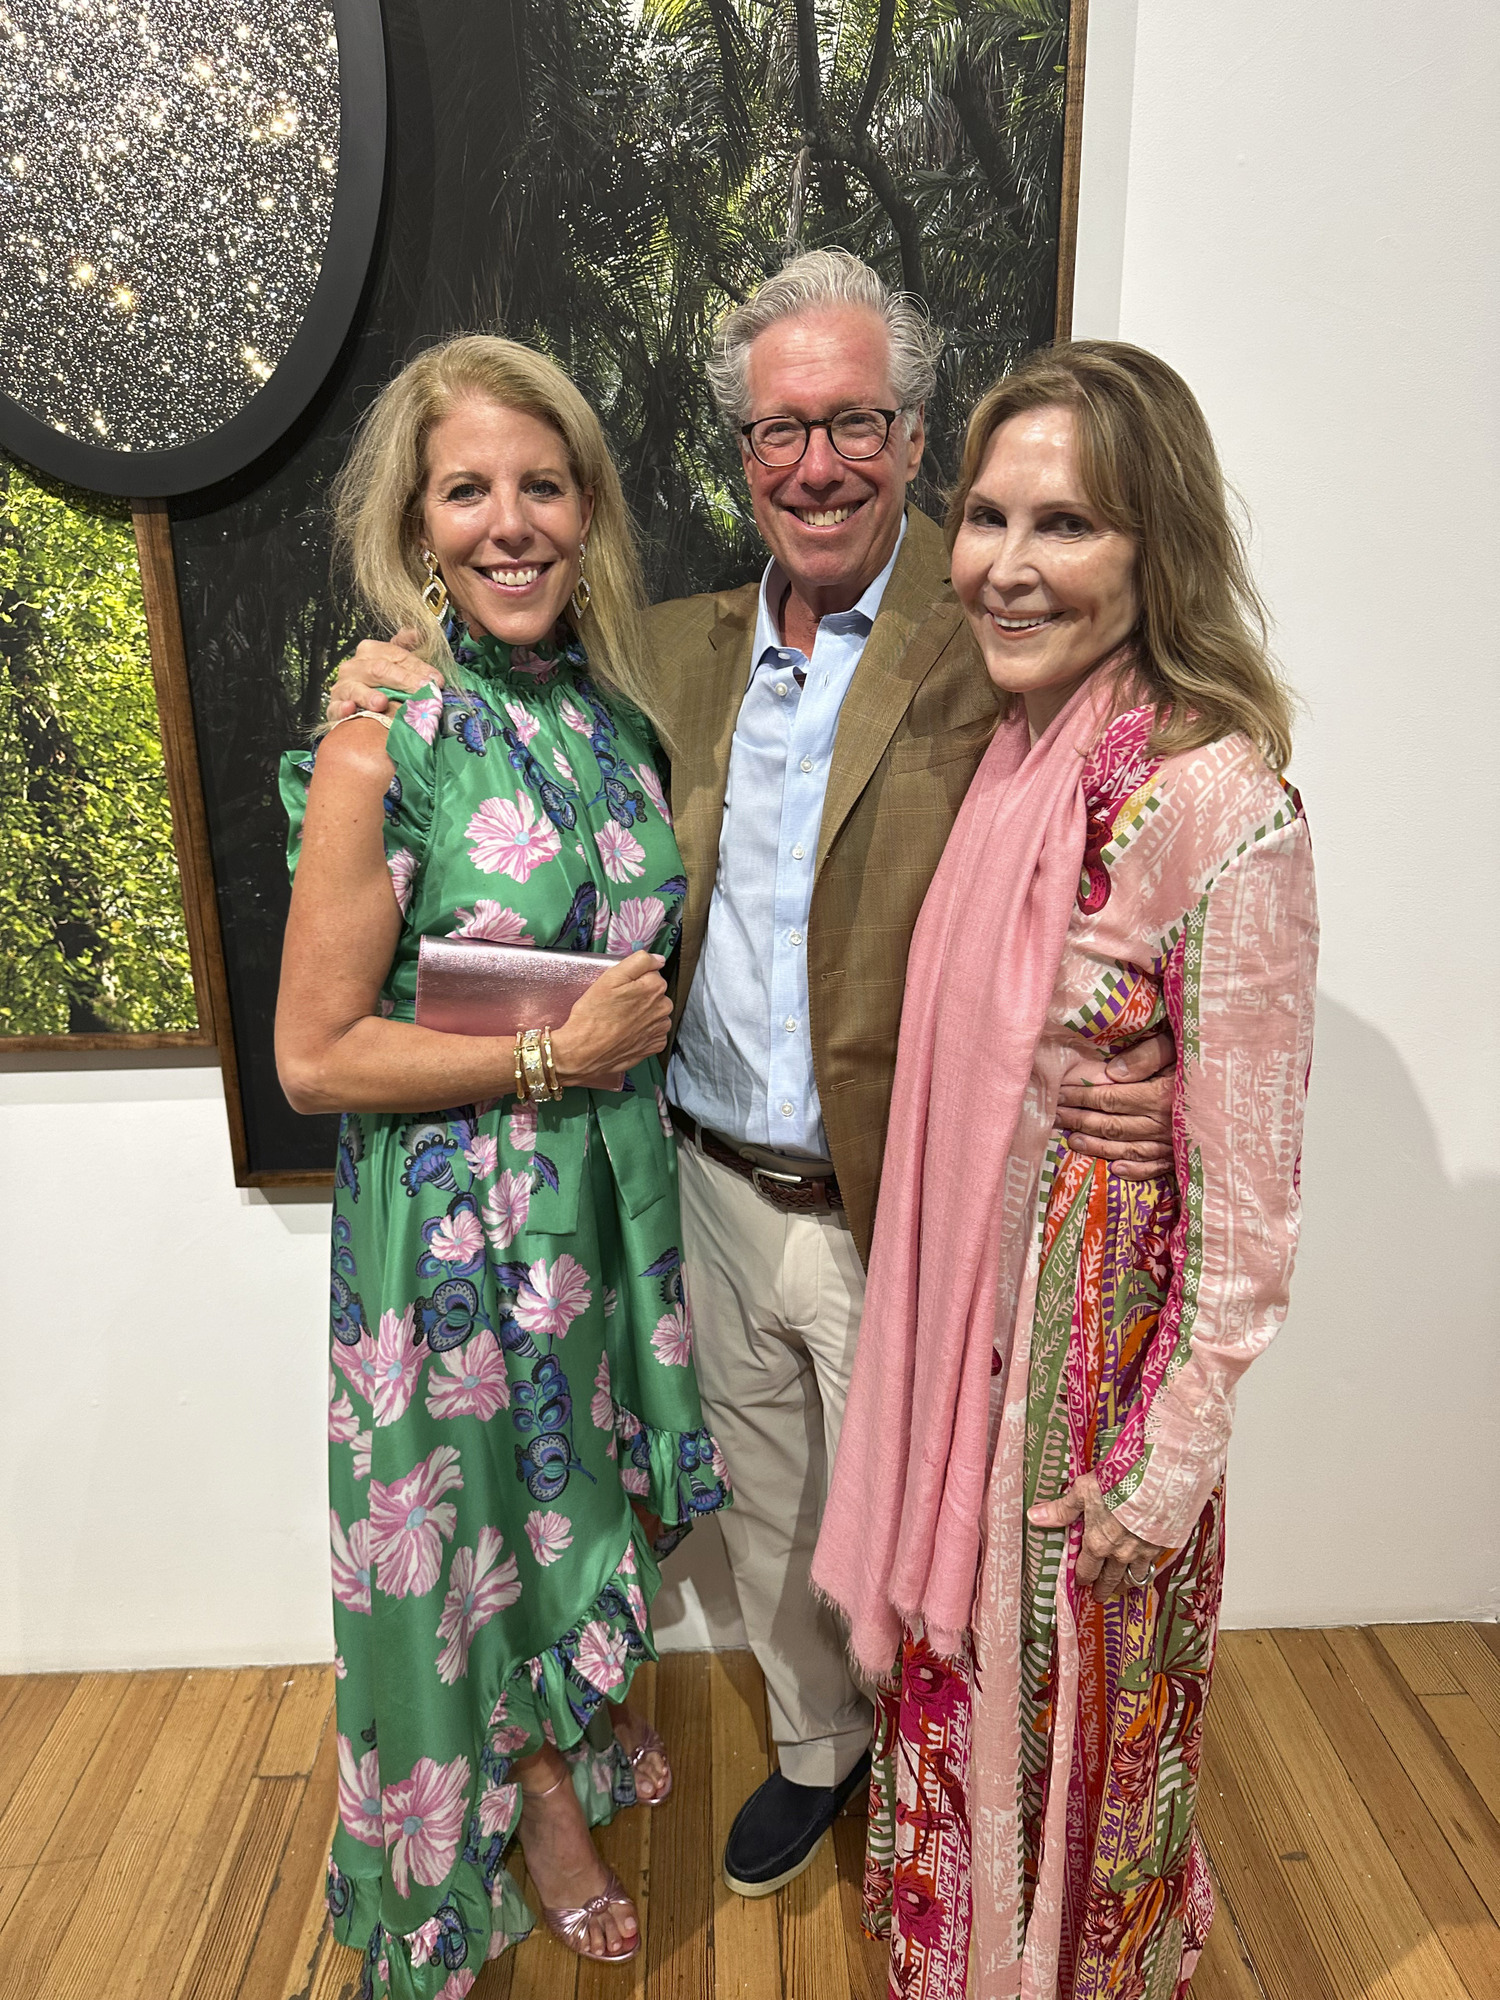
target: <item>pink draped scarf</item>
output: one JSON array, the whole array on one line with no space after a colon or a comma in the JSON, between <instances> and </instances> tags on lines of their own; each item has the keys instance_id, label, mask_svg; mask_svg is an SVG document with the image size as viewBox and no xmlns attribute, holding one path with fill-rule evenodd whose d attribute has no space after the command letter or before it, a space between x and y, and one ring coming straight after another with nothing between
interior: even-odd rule
<instances>
[{"instance_id":1,"label":"pink draped scarf","mask_svg":"<svg viewBox=\"0 0 1500 2000\"><path fill-rule=\"evenodd\" d=\"M849 1618L852 1656L872 1679L890 1674L905 1624L950 1658L961 1653L975 1595L987 1477L992 1366L997 1340L1008 1346L1026 1244L1026 1231L1002 1231L1003 1212L1030 1191L1007 1187L1007 1175L1040 1167L1010 1160L1080 881L1087 825L1082 783L1085 758L1110 714L1116 658L1094 672L1032 747L1024 719L1003 725L977 771L921 910L908 962L899 1050L864 1316L830 1493L813 1566L813 1584Z\"/></svg>"}]
</instances>

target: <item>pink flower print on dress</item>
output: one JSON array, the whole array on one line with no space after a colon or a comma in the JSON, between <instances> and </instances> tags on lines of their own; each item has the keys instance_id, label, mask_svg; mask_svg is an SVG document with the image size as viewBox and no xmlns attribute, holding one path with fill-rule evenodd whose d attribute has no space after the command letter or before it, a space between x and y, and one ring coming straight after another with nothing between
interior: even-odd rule
<instances>
[{"instance_id":1,"label":"pink flower print on dress","mask_svg":"<svg viewBox=\"0 0 1500 2000\"><path fill-rule=\"evenodd\" d=\"M616 1435L627 1443L632 1442L643 1428L641 1421L634 1413L616 1404Z\"/></svg>"},{"instance_id":2,"label":"pink flower print on dress","mask_svg":"<svg viewBox=\"0 0 1500 2000\"><path fill-rule=\"evenodd\" d=\"M333 1391L336 1386L330 1369L330 1397L328 1427L328 1442L351 1442L358 1433L359 1422L348 1394L340 1391L335 1398Z\"/></svg>"},{"instance_id":3,"label":"pink flower print on dress","mask_svg":"<svg viewBox=\"0 0 1500 2000\"><path fill-rule=\"evenodd\" d=\"M372 1433L369 1429L359 1432L353 1441L352 1454L352 1465L353 1475L356 1480L368 1477L371 1470L372 1446Z\"/></svg>"},{"instance_id":4,"label":"pink flower print on dress","mask_svg":"<svg viewBox=\"0 0 1500 2000\"><path fill-rule=\"evenodd\" d=\"M646 795L651 801L669 828L673 825L672 813L658 774L652 765L644 764L634 768L634 773Z\"/></svg>"},{"instance_id":5,"label":"pink flower print on dress","mask_svg":"<svg viewBox=\"0 0 1500 2000\"><path fill-rule=\"evenodd\" d=\"M348 1670L347 1665L342 1654L336 1651L334 1662L334 1667L336 1678L341 1680L347 1677Z\"/></svg>"},{"instance_id":6,"label":"pink flower print on dress","mask_svg":"<svg viewBox=\"0 0 1500 2000\"><path fill-rule=\"evenodd\" d=\"M539 1259L532 1264L519 1291L514 1309L516 1321L528 1332L558 1338L564 1337L573 1321L588 1308L593 1296L584 1269L568 1253L562 1253L550 1268L545 1259Z\"/></svg>"},{"instance_id":7,"label":"pink flower print on dress","mask_svg":"<svg viewBox=\"0 0 1500 2000\"><path fill-rule=\"evenodd\" d=\"M369 1614L371 1610L371 1560L369 1552L369 1521L363 1517L352 1523L346 1536L337 1512L330 1509L330 1524L333 1591L338 1601L352 1611Z\"/></svg>"},{"instance_id":8,"label":"pink flower print on dress","mask_svg":"<svg viewBox=\"0 0 1500 2000\"><path fill-rule=\"evenodd\" d=\"M374 1421L377 1428L399 1421L408 1408L428 1350L414 1340L414 1307L408 1307L402 1316L388 1310L382 1314L375 1352L375 1375L373 1399Z\"/></svg>"},{"instance_id":9,"label":"pink flower print on dress","mask_svg":"<svg viewBox=\"0 0 1500 2000\"><path fill-rule=\"evenodd\" d=\"M340 1341L334 1343L332 1359L334 1363L345 1376L353 1390L367 1403L373 1403L377 1379L376 1342L367 1326L356 1345L349 1346Z\"/></svg>"},{"instance_id":10,"label":"pink flower print on dress","mask_svg":"<svg viewBox=\"0 0 1500 2000\"><path fill-rule=\"evenodd\" d=\"M558 774L566 784L577 786L577 781L568 759L560 748L555 748L553 752L553 764Z\"/></svg>"},{"instance_id":11,"label":"pink flower print on dress","mask_svg":"<svg viewBox=\"0 0 1500 2000\"><path fill-rule=\"evenodd\" d=\"M427 1757L419 1758L407 1779L385 1789L382 1801L384 1842L390 1850L390 1877L399 1897L408 1897L412 1879L432 1888L442 1883L456 1860L470 1787L471 1772L468 1759L461 1754L444 1766Z\"/></svg>"},{"instance_id":12,"label":"pink flower print on dress","mask_svg":"<svg viewBox=\"0 0 1500 2000\"><path fill-rule=\"evenodd\" d=\"M621 1467L620 1482L623 1489L633 1496L643 1498L649 1496L649 1478L647 1472L632 1465Z\"/></svg>"},{"instance_id":13,"label":"pink flower print on dress","mask_svg":"<svg viewBox=\"0 0 1500 2000\"><path fill-rule=\"evenodd\" d=\"M485 1838L508 1832L519 1809L522 1789L517 1783L491 1785L482 1792L479 1803L480 1831Z\"/></svg>"},{"instance_id":14,"label":"pink flower print on dress","mask_svg":"<svg viewBox=\"0 0 1500 2000\"><path fill-rule=\"evenodd\" d=\"M495 1174L498 1164L498 1139L492 1135L480 1134L464 1151L463 1158L475 1180L485 1179Z\"/></svg>"},{"instance_id":15,"label":"pink flower print on dress","mask_svg":"<svg viewBox=\"0 0 1500 2000\"><path fill-rule=\"evenodd\" d=\"M351 1837L365 1844L378 1848L384 1844L377 1751L372 1749L356 1759L350 1738L340 1733L337 1739L339 1778L338 1794L340 1822Z\"/></svg>"},{"instance_id":16,"label":"pink flower print on dress","mask_svg":"<svg viewBox=\"0 0 1500 2000\"><path fill-rule=\"evenodd\" d=\"M436 1355L428 1375L426 1409L437 1420L470 1415L485 1421L510 1404L510 1387L503 1356L493 1337L480 1330L463 1345Z\"/></svg>"},{"instance_id":17,"label":"pink flower print on dress","mask_svg":"<svg viewBox=\"0 0 1500 2000\"><path fill-rule=\"evenodd\" d=\"M596 907L592 930L592 942L597 945L604 941L607 934L612 915L609 903L602 898Z\"/></svg>"},{"instance_id":18,"label":"pink flower print on dress","mask_svg":"<svg viewBox=\"0 0 1500 2000\"><path fill-rule=\"evenodd\" d=\"M608 1353L602 1351L595 1379L595 1389L590 1408L591 1422L600 1429L613 1434L615 1417L611 1386Z\"/></svg>"},{"instance_id":19,"label":"pink flower print on dress","mask_svg":"<svg viewBox=\"0 0 1500 2000\"><path fill-rule=\"evenodd\" d=\"M607 1694L625 1680L624 1665L627 1654L627 1641L621 1636L616 1634L602 1620L591 1620L580 1631L576 1667L579 1674L601 1693Z\"/></svg>"},{"instance_id":20,"label":"pink flower print on dress","mask_svg":"<svg viewBox=\"0 0 1500 2000\"><path fill-rule=\"evenodd\" d=\"M387 865L398 906L403 915L407 911L418 866L417 856L405 848L397 850L388 856Z\"/></svg>"},{"instance_id":21,"label":"pink flower print on dress","mask_svg":"<svg viewBox=\"0 0 1500 2000\"><path fill-rule=\"evenodd\" d=\"M484 1226L494 1250L499 1253L508 1249L527 1220L531 1195L531 1183L528 1175L508 1169L500 1174L486 1198L483 1213Z\"/></svg>"},{"instance_id":22,"label":"pink flower print on dress","mask_svg":"<svg viewBox=\"0 0 1500 2000\"><path fill-rule=\"evenodd\" d=\"M471 1209L463 1208L442 1218L427 1241L432 1255L442 1261L457 1265L468 1264L481 1255L484 1247L484 1234L478 1215Z\"/></svg>"},{"instance_id":23,"label":"pink flower print on dress","mask_svg":"<svg viewBox=\"0 0 1500 2000\"><path fill-rule=\"evenodd\" d=\"M479 938L494 942L533 947L536 941L527 934L524 919L508 905L487 898L478 898L471 910L460 908L454 914L463 921L447 935L452 937Z\"/></svg>"},{"instance_id":24,"label":"pink flower print on dress","mask_svg":"<svg viewBox=\"0 0 1500 2000\"><path fill-rule=\"evenodd\" d=\"M611 819L596 831L594 838L606 876L613 882L621 883L640 876L644 871L644 848L628 829Z\"/></svg>"},{"instance_id":25,"label":"pink flower print on dress","mask_svg":"<svg viewBox=\"0 0 1500 2000\"><path fill-rule=\"evenodd\" d=\"M466 2000L477 1980L478 1974L464 1966L453 1971L433 2000ZM502 1932L499 1941L503 1949L506 1940Z\"/></svg>"},{"instance_id":26,"label":"pink flower print on dress","mask_svg":"<svg viewBox=\"0 0 1500 2000\"><path fill-rule=\"evenodd\" d=\"M618 1574L625 1579L626 1596L638 1630L643 1634L647 1633L649 1613L638 1579L633 1544L627 1544L619 1566Z\"/></svg>"},{"instance_id":27,"label":"pink flower print on dress","mask_svg":"<svg viewBox=\"0 0 1500 2000\"><path fill-rule=\"evenodd\" d=\"M407 701L402 712L407 725L430 747L435 740L442 711L441 695L432 694L413 697Z\"/></svg>"},{"instance_id":28,"label":"pink flower print on dress","mask_svg":"<svg viewBox=\"0 0 1500 2000\"><path fill-rule=\"evenodd\" d=\"M498 1754L507 1756L524 1747L529 1740L529 1733L525 1726L511 1722L508 1718L507 1695L502 1692L491 1714L488 1726L491 1732L491 1745Z\"/></svg>"},{"instance_id":29,"label":"pink flower print on dress","mask_svg":"<svg viewBox=\"0 0 1500 2000\"><path fill-rule=\"evenodd\" d=\"M529 746L539 729L539 721L520 702L506 701L505 707L514 728L517 738L523 746Z\"/></svg>"},{"instance_id":30,"label":"pink flower print on dress","mask_svg":"<svg viewBox=\"0 0 1500 2000\"><path fill-rule=\"evenodd\" d=\"M731 1486L728 1464L717 1438L711 1437L711 1464L715 1475L727 1489Z\"/></svg>"},{"instance_id":31,"label":"pink flower print on dress","mask_svg":"<svg viewBox=\"0 0 1500 2000\"><path fill-rule=\"evenodd\" d=\"M376 1587L391 1598L425 1594L437 1581L441 1567L443 1539L451 1540L456 1526L456 1506L441 1496L463 1486L458 1451L449 1445L436 1448L404 1477L388 1484L372 1480L370 1491L370 1550L376 1566Z\"/></svg>"},{"instance_id":32,"label":"pink flower print on dress","mask_svg":"<svg viewBox=\"0 0 1500 2000\"><path fill-rule=\"evenodd\" d=\"M692 1360L691 1327L683 1308L679 1305L659 1320L651 1336L651 1344L659 1362L669 1366L687 1366Z\"/></svg>"},{"instance_id":33,"label":"pink flower print on dress","mask_svg":"<svg viewBox=\"0 0 1500 2000\"><path fill-rule=\"evenodd\" d=\"M529 1155L535 1152L537 1133L537 1108L529 1103L517 1107L507 1118L507 1141L517 1153Z\"/></svg>"},{"instance_id":34,"label":"pink flower print on dress","mask_svg":"<svg viewBox=\"0 0 1500 2000\"><path fill-rule=\"evenodd\" d=\"M616 1310L618 1301L616 1289L612 1288L606 1288L603 1298L603 1313L606 1320L612 1318Z\"/></svg>"},{"instance_id":35,"label":"pink flower print on dress","mask_svg":"<svg viewBox=\"0 0 1500 2000\"><path fill-rule=\"evenodd\" d=\"M563 696L559 706L560 720L571 730L587 739L592 739L593 723L568 696Z\"/></svg>"},{"instance_id":36,"label":"pink flower print on dress","mask_svg":"<svg viewBox=\"0 0 1500 2000\"><path fill-rule=\"evenodd\" d=\"M486 800L470 820L466 831L471 859L480 872L504 874L519 883L525 883L536 867L559 854L561 842L556 829L545 819L538 821L530 795L520 791L513 800L497 798Z\"/></svg>"},{"instance_id":37,"label":"pink flower print on dress","mask_svg":"<svg viewBox=\"0 0 1500 2000\"><path fill-rule=\"evenodd\" d=\"M412 1965L418 1968L430 1962L437 1956L443 1929L442 1919L434 1916L412 1933L405 1935L405 1941L409 1949Z\"/></svg>"},{"instance_id":38,"label":"pink flower print on dress","mask_svg":"<svg viewBox=\"0 0 1500 2000\"><path fill-rule=\"evenodd\" d=\"M565 1514L550 1510L533 1510L526 1519L525 1529L535 1561L540 1566L547 1567L555 1563L572 1544L573 1536L571 1521Z\"/></svg>"},{"instance_id":39,"label":"pink flower print on dress","mask_svg":"<svg viewBox=\"0 0 1500 2000\"><path fill-rule=\"evenodd\" d=\"M500 1557L504 1543L498 1530L488 1526L481 1528L475 1550L463 1546L455 1551L450 1568L448 1588L436 1635L447 1642L436 1662L440 1680L450 1685L467 1673L469 1650L475 1634L499 1612L516 1601L522 1591L515 1556Z\"/></svg>"},{"instance_id":40,"label":"pink flower print on dress","mask_svg":"<svg viewBox=\"0 0 1500 2000\"><path fill-rule=\"evenodd\" d=\"M611 918L607 936L608 950L613 953L625 954L637 950L649 950L665 921L665 906L658 897L626 898Z\"/></svg>"}]
</instances>

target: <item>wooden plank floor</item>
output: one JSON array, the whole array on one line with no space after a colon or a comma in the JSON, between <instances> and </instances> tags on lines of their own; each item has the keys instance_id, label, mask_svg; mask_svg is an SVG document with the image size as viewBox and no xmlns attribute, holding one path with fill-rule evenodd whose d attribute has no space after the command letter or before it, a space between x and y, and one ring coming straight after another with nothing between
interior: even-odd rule
<instances>
[{"instance_id":1,"label":"wooden plank floor","mask_svg":"<svg viewBox=\"0 0 1500 2000\"><path fill-rule=\"evenodd\" d=\"M328 1938L321 1908L323 1858L337 1806L331 1668L0 1678L0 1994L62 2000L355 2000L361 1962ZM1199 1823L1220 1889L1220 1914L1193 1986L1195 2000L1500 2000L1500 1627L1437 1625L1224 1635L1210 1711ZM763 1689L751 1655L675 1655L640 1675L636 1690L674 1748L677 1788L667 1807L624 1814L599 1843L640 1903L647 1948L627 1969L583 1965L542 1934L483 1970L472 2000L885 2000L884 1953L857 1930L864 1822L846 1817L809 1871L779 1897L751 1903L727 1894L717 1877L717 1856L737 1805L769 1767Z\"/></svg>"}]
</instances>

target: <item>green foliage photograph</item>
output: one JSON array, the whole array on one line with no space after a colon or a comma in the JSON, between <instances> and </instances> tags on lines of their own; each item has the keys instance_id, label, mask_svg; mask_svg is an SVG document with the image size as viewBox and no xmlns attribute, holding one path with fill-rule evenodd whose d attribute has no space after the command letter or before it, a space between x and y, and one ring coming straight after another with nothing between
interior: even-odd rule
<instances>
[{"instance_id":1,"label":"green foliage photograph","mask_svg":"<svg viewBox=\"0 0 1500 2000\"><path fill-rule=\"evenodd\" d=\"M0 975L0 1037L185 1032L197 1026L135 539L128 506L45 482L0 457Z\"/></svg>"}]
</instances>

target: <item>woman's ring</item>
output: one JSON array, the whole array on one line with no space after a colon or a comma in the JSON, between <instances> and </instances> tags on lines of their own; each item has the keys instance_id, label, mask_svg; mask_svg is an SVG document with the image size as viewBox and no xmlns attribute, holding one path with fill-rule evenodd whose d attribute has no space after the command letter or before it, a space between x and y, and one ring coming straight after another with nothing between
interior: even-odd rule
<instances>
[{"instance_id":1,"label":"woman's ring","mask_svg":"<svg viewBox=\"0 0 1500 2000\"><path fill-rule=\"evenodd\" d=\"M1128 1581L1133 1587L1142 1588L1151 1582L1154 1568L1148 1564L1145 1575L1137 1577L1127 1564L1125 1571L1125 1575Z\"/></svg>"}]
</instances>

